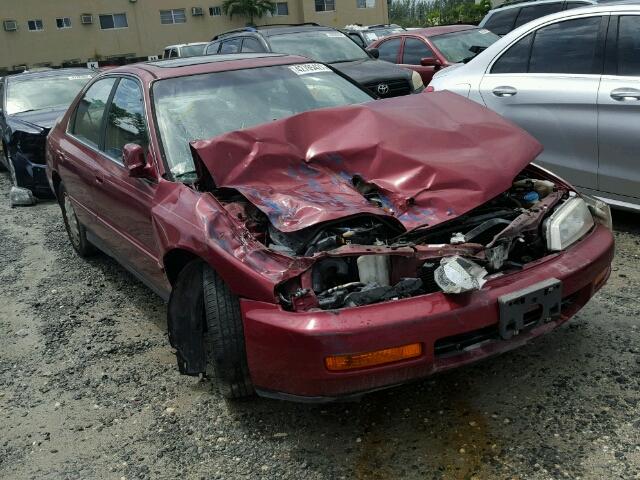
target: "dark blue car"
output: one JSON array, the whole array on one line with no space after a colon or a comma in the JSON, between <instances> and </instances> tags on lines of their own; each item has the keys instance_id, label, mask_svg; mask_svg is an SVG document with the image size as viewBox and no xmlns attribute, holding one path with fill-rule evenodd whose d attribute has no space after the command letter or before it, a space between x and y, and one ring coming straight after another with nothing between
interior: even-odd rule
<instances>
[{"instance_id":1,"label":"dark blue car","mask_svg":"<svg viewBox=\"0 0 640 480\"><path fill-rule=\"evenodd\" d=\"M47 197L52 195L45 173L45 146L47 134L58 118L62 116L77 94L96 73L88 69L78 68L27 72L0 79L0 133L2 145L2 153L0 157L0 167L9 171L14 186L30 189L36 196Z\"/></svg>"}]
</instances>

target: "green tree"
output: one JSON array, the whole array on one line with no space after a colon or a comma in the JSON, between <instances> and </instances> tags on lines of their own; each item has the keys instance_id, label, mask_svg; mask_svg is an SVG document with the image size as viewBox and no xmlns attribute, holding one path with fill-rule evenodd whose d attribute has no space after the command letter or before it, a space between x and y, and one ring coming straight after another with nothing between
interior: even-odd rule
<instances>
[{"instance_id":1,"label":"green tree","mask_svg":"<svg viewBox=\"0 0 640 480\"><path fill-rule=\"evenodd\" d=\"M254 25L254 18L261 18L268 13L274 13L276 8L275 3L269 0L225 0L222 4L222 11L231 18L235 15L243 16L248 18L247 25Z\"/></svg>"}]
</instances>

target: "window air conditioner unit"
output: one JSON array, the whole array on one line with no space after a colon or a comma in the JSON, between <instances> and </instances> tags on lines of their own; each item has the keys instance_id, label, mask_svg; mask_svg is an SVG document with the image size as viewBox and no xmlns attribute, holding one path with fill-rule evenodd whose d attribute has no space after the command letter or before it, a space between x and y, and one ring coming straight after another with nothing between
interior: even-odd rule
<instances>
[{"instance_id":1,"label":"window air conditioner unit","mask_svg":"<svg viewBox=\"0 0 640 480\"><path fill-rule=\"evenodd\" d=\"M201 7L192 7L191 12L193 17L194 16L203 16L204 14L203 8Z\"/></svg>"},{"instance_id":2,"label":"window air conditioner unit","mask_svg":"<svg viewBox=\"0 0 640 480\"><path fill-rule=\"evenodd\" d=\"M4 21L3 22L4 30L8 32L15 31L17 31L18 27L17 21L13 20L6 20Z\"/></svg>"},{"instance_id":3,"label":"window air conditioner unit","mask_svg":"<svg viewBox=\"0 0 640 480\"><path fill-rule=\"evenodd\" d=\"M82 14L81 17L81 23L86 25L94 23L93 22L93 18L92 14Z\"/></svg>"}]
</instances>

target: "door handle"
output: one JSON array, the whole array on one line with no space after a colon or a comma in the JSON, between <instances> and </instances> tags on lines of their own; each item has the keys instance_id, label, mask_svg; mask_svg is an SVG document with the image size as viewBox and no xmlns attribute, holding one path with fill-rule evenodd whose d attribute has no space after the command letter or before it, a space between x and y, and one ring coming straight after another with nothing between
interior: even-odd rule
<instances>
[{"instance_id":1,"label":"door handle","mask_svg":"<svg viewBox=\"0 0 640 480\"><path fill-rule=\"evenodd\" d=\"M633 88L618 88L611 91L610 94L611 98L618 101L622 101L635 100L635 101L640 100L640 90Z\"/></svg>"},{"instance_id":2,"label":"door handle","mask_svg":"<svg viewBox=\"0 0 640 480\"><path fill-rule=\"evenodd\" d=\"M516 95L517 93L517 89L513 87L509 86L498 86L493 89L492 92L495 96L502 97L511 97Z\"/></svg>"},{"instance_id":3,"label":"door handle","mask_svg":"<svg viewBox=\"0 0 640 480\"><path fill-rule=\"evenodd\" d=\"M96 176L95 179L96 183L101 185L104 182L102 178L98 176Z\"/></svg>"}]
</instances>

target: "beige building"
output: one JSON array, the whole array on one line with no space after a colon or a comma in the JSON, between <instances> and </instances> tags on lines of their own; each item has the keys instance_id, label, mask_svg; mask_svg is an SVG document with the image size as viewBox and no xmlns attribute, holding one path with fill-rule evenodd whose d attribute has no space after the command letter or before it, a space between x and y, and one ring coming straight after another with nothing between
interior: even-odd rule
<instances>
[{"instance_id":1,"label":"beige building","mask_svg":"<svg viewBox=\"0 0 640 480\"><path fill-rule=\"evenodd\" d=\"M129 58L142 58L160 54L166 45L209 40L216 34L229 29L243 27L249 19L241 17L228 18L221 11L222 0L0 0L0 73L31 67L85 63L89 61ZM258 24L293 23L314 22L339 28L352 23L371 24L388 22L387 0L278 0L276 14L253 21Z\"/></svg>"}]
</instances>

